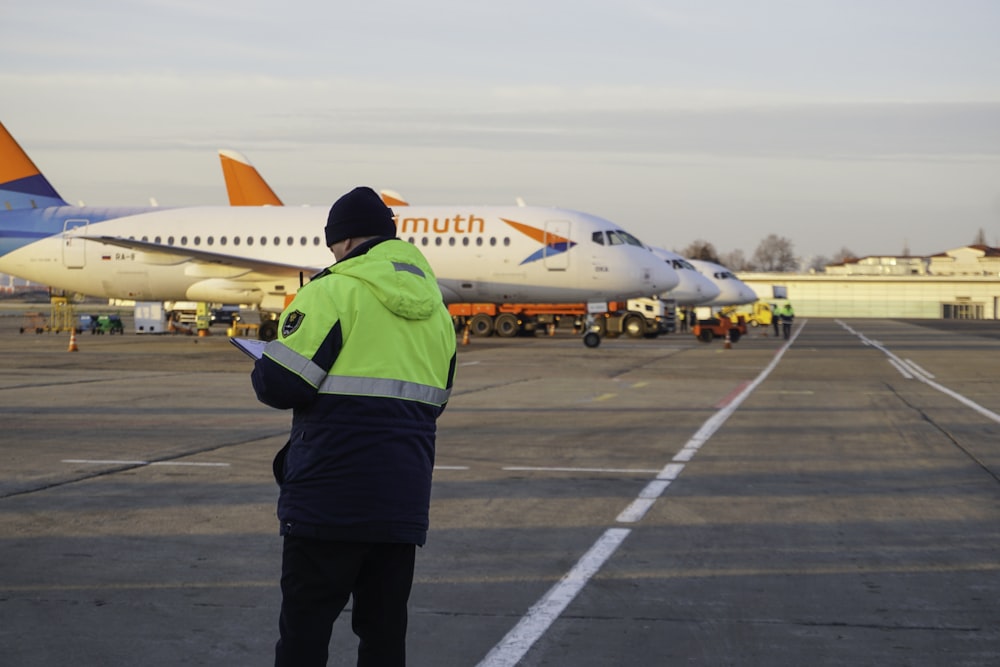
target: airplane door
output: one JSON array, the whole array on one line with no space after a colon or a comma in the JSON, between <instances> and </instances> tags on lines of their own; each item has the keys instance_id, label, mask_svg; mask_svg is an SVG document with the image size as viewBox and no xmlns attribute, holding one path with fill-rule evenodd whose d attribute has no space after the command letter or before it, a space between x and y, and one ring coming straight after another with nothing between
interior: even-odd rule
<instances>
[{"instance_id":1,"label":"airplane door","mask_svg":"<svg viewBox=\"0 0 1000 667\"><path fill-rule=\"evenodd\" d=\"M570 221L545 221L545 246L543 250L544 266L551 271L565 271L568 267L569 260L568 249L570 234Z\"/></svg>"},{"instance_id":2,"label":"airplane door","mask_svg":"<svg viewBox=\"0 0 1000 667\"><path fill-rule=\"evenodd\" d=\"M68 220L64 223L63 242L63 261L65 268L77 269L85 267L85 240L79 237L85 234L89 220Z\"/></svg>"}]
</instances>

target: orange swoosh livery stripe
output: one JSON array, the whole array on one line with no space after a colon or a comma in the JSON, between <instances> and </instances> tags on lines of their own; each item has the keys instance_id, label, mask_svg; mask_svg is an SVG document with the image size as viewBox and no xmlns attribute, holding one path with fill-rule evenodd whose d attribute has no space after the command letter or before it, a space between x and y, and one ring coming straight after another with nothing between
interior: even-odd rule
<instances>
[{"instance_id":1,"label":"orange swoosh livery stripe","mask_svg":"<svg viewBox=\"0 0 1000 667\"><path fill-rule=\"evenodd\" d=\"M536 241L544 245L551 246L558 244L570 244L569 239L556 235L546 231L507 219L501 218L501 220Z\"/></svg>"}]
</instances>

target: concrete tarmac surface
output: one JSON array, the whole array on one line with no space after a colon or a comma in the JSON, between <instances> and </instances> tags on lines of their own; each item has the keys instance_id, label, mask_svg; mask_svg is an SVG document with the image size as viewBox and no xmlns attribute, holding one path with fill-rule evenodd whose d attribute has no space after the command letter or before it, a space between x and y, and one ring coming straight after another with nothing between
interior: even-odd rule
<instances>
[{"instance_id":1,"label":"concrete tarmac surface","mask_svg":"<svg viewBox=\"0 0 1000 667\"><path fill-rule=\"evenodd\" d=\"M460 348L457 385L440 426L429 544L419 551L410 607L409 664L417 667L499 665L595 667L646 665L875 666L1000 666L1000 330L997 322L962 324L798 318L790 343L754 332L729 348L678 334L651 340L613 339L592 350L565 333L528 339L475 338ZM285 441L290 415L257 403L249 382L250 364L216 328L211 337L77 335L79 351L69 352L67 333L19 334L16 315L0 318L0 664L10 667L46 665L248 666L272 664L279 600L280 551L270 459ZM354 665L356 645L347 609L334 628L329 665Z\"/></svg>"}]
</instances>

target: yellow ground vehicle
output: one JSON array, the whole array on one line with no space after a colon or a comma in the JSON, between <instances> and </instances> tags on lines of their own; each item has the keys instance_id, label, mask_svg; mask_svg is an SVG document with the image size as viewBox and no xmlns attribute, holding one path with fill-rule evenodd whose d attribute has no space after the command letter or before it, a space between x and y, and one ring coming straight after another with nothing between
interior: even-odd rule
<instances>
[{"instance_id":1,"label":"yellow ground vehicle","mask_svg":"<svg viewBox=\"0 0 1000 667\"><path fill-rule=\"evenodd\" d=\"M774 317L770 303L763 301L757 301L752 304L737 306L729 306L720 310L720 314L735 319L741 315L745 322L752 327L765 326L770 326Z\"/></svg>"}]
</instances>

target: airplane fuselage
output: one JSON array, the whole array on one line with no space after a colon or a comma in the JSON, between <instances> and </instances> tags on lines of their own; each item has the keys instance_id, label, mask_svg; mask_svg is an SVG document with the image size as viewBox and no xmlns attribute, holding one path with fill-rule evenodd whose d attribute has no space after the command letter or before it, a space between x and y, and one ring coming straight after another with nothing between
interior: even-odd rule
<instances>
[{"instance_id":1,"label":"airplane fuselage","mask_svg":"<svg viewBox=\"0 0 1000 667\"><path fill-rule=\"evenodd\" d=\"M333 262L322 233L328 210L320 207L215 207L111 209L65 206L0 212L0 271L54 287L94 296L154 301L185 300L253 304L268 310L279 310L301 282ZM397 209L397 237L417 245L428 259L437 276L446 302L532 300L575 302L622 299L661 293L678 284L676 274L647 249L630 245L609 246L595 240L607 230L619 229L611 222L575 211L534 207L419 206Z\"/></svg>"}]
</instances>

